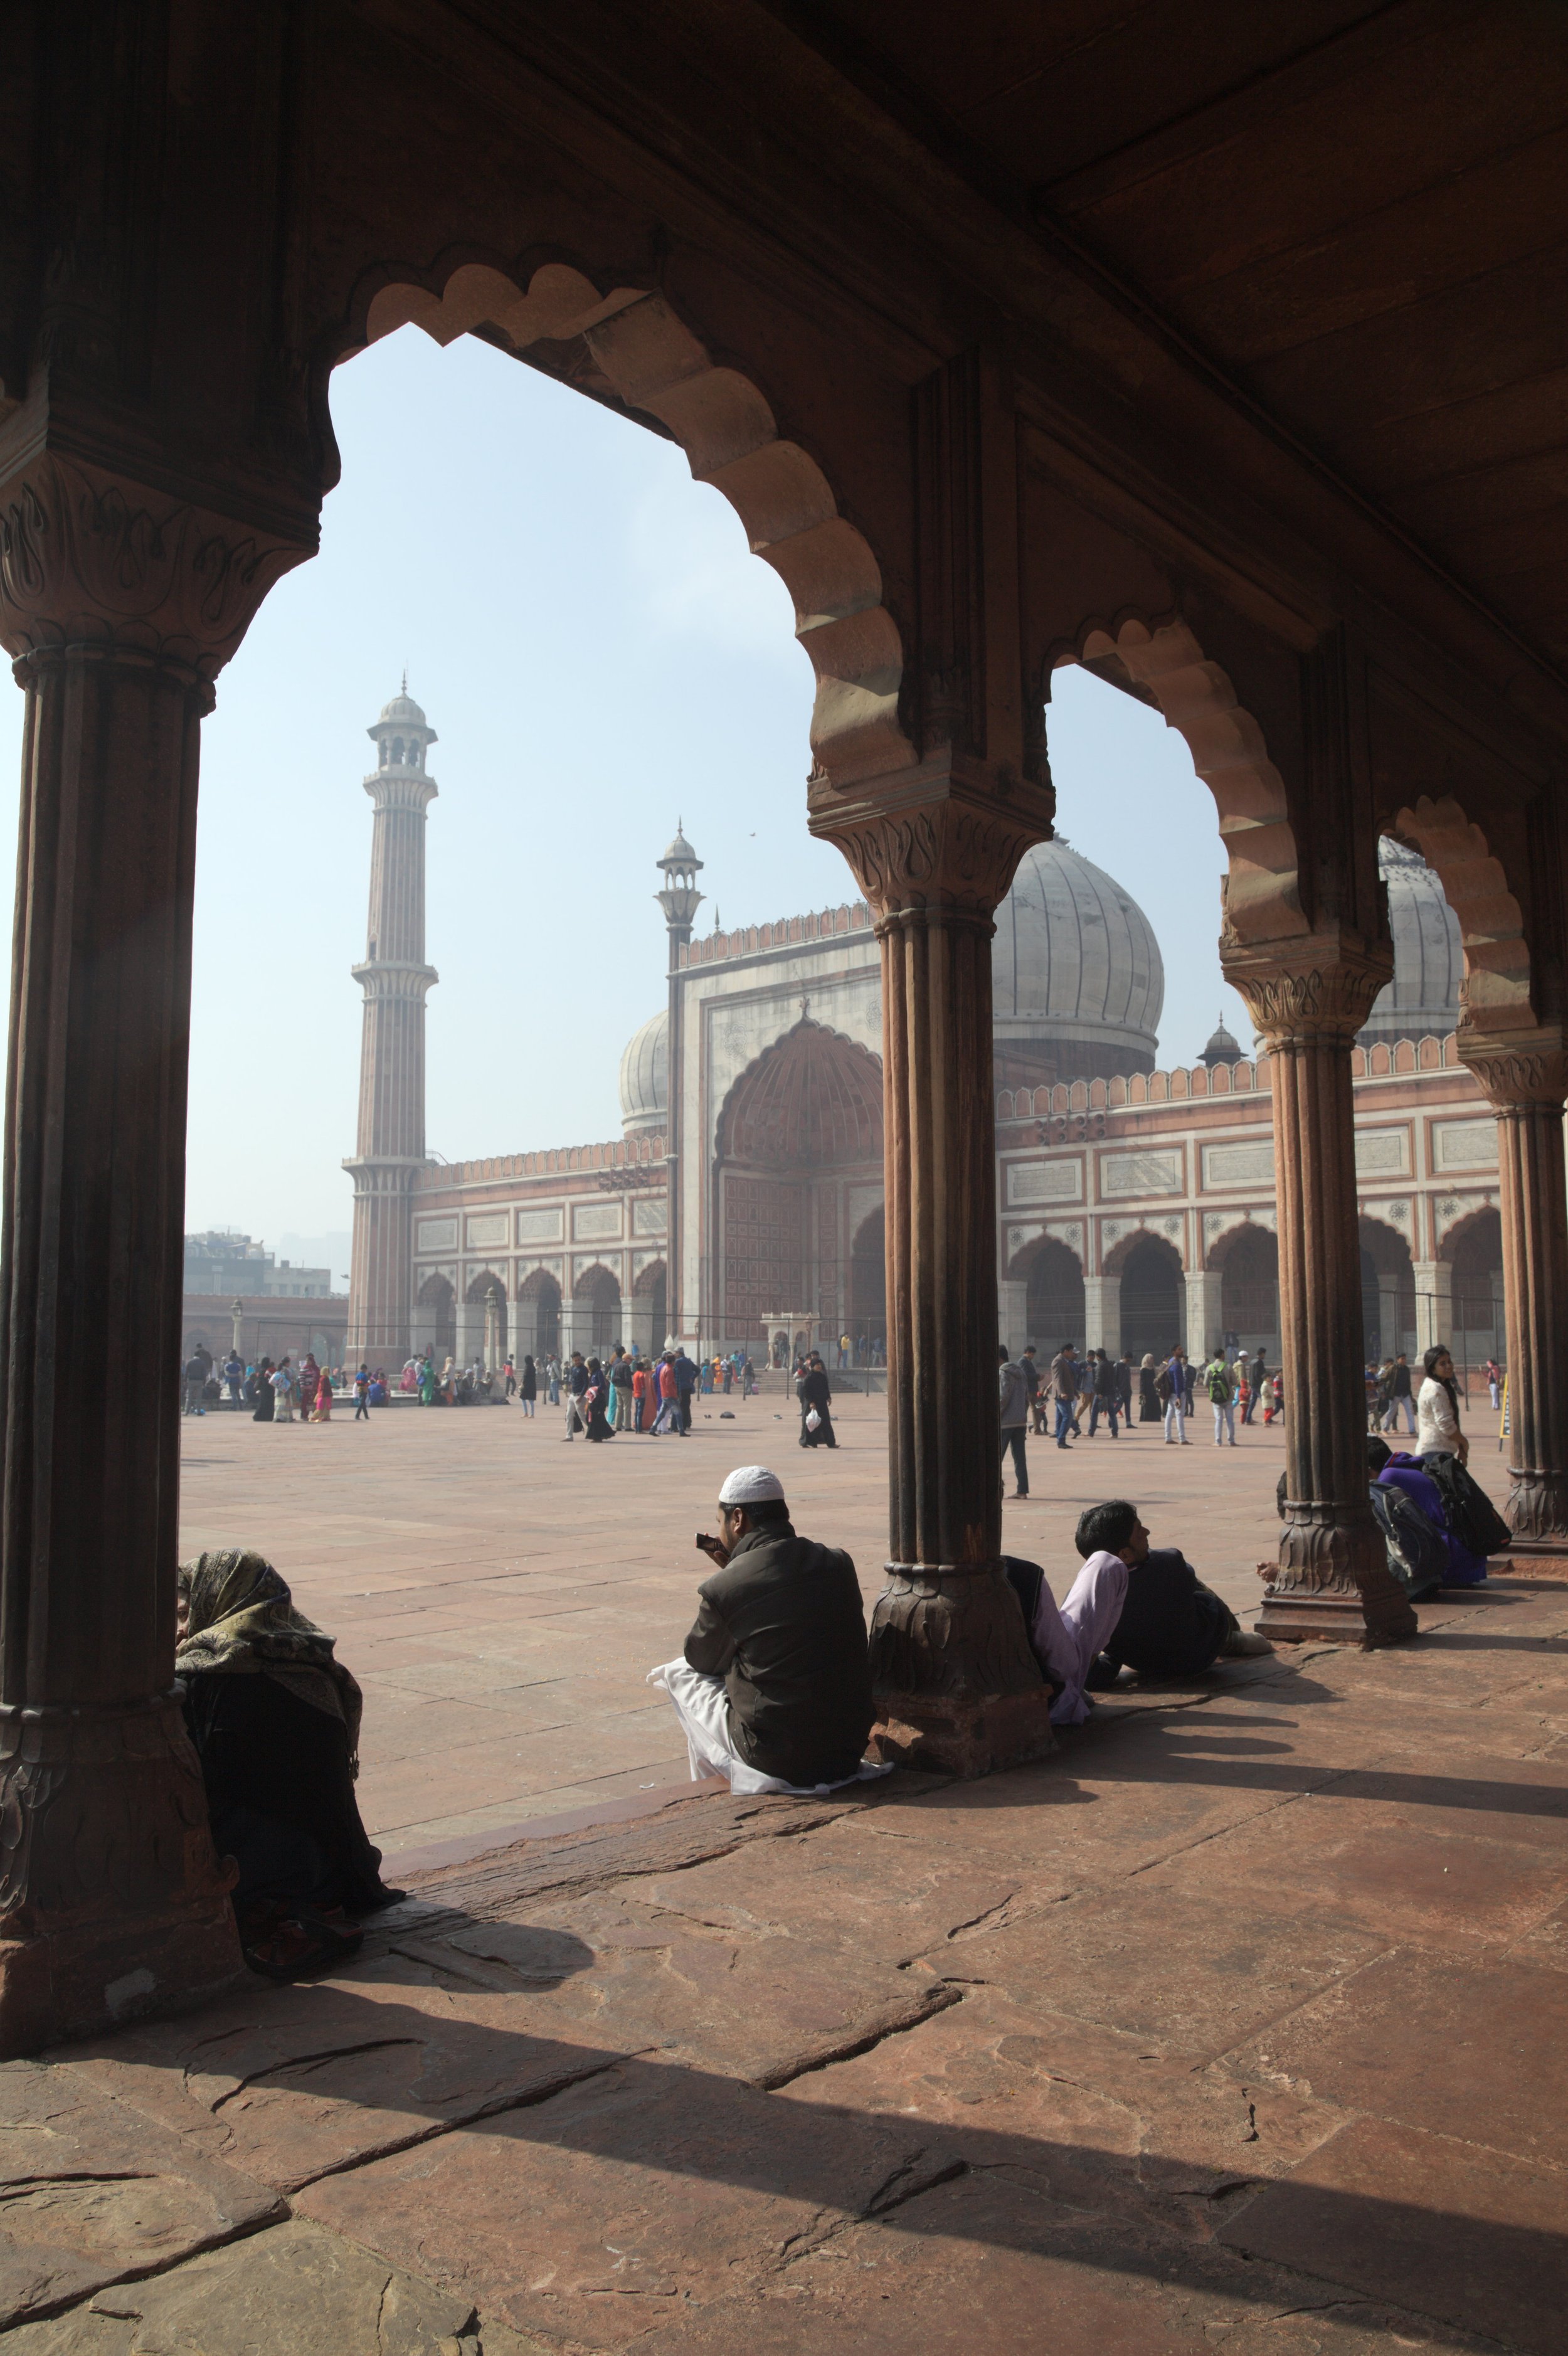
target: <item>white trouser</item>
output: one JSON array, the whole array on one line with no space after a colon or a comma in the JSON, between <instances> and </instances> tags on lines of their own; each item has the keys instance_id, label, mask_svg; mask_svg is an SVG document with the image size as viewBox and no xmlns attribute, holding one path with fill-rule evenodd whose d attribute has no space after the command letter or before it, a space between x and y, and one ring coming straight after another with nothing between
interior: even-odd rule
<instances>
[{"instance_id":1,"label":"white trouser","mask_svg":"<svg viewBox=\"0 0 1568 2356\"><path fill-rule=\"evenodd\" d=\"M1215 1439L1216 1446L1222 1445L1224 1433L1228 1432L1231 1446L1235 1446L1234 1418L1233 1403L1214 1401L1213 1406Z\"/></svg>"},{"instance_id":2,"label":"white trouser","mask_svg":"<svg viewBox=\"0 0 1568 2356\"><path fill-rule=\"evenodd\" d=\"M1049 1713L1053 1724L1079 1724L1087 1717L1089 1707L1083 1688L1091 1665L1115 1632L1125 1600L1129 1570L1119 1556L1102 1551L1088 1557L1059 1610L1048 1582L1042 1582L1032 1633L1034 1647L1064 1683Z\"/></svg>"},{"instance_id":3,"label":"white trouser","mask_svg":"<svg viewBox=\"0 0 1568 2356\"><path fill-rule=\"evenodd\" d=\"M733 1794L789 1794L802 1788L763 1773L741 1759L731 1739L727 1691L723 1681L697 1671L681 1656L649 1672L646 1683L663 1687L670 1698L687 1740L690 1771L693 1781L727 1780ZM891 1772L891 1767L864 1762L855 1773L834 1783L807 1787L820 1793Z\"/></svg>"},{"instance_id":4,"label":"white trouser","mask_svg":"<svg viewBox=\"0 0 1568 2356\"><path fill-rule=\"evenodd\" d=\"M1164 1413L1164 1433L1167 1440L1185 1441L1185 1403L1181 1398L1174 1398L1167 1404Z\"/></svg>"}]
</instances>

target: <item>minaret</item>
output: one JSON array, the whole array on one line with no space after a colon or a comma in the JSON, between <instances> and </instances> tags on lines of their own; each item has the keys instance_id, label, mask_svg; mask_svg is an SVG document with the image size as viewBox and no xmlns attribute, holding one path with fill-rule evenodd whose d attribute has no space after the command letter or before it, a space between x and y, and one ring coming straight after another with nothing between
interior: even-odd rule
<instances>
[{"instance_id":1,"label":"minaret","mask_svg":"<svg viewBox=\"0 0 1568 2356\"><path fill-rule=\"evenodd\" d=\"M345 1166L355 1182L350 1300L346 1354L350 1367L361 1358L393 1368L409 1352L411 1326L411 1191L415 1174L424 1165L425 995L438 975L425 961L425 812L438 787L424 767L427 748L437 737L407 691L399 693L367 732L378 747L378 766L362 781L374 807L367 957L353 971L365 994L357 1151Z\"/></svg>"},{"instance_id":2,"label":"minaret","mask_svg":"<svg viewBox=\"0 0 1568 2356\"><path fill-rule=\"evenodd\" d=\"M685 1337L693 1333L681 1280L680 1222L681 1202L679 1142L681 1132L683 1061L678 951L690 941L696 911L704 896L696 887L696 874L704 865L684 836L683 822L677 818L677 834L657 863L666 879L665 888L655 895L665 912L668 939L667 1102L666 1130L668 1204L667 1222L667 1315L670 1333ZM666 1337L655 1336L656 1349Z\"/></svg>"}]
</instances>

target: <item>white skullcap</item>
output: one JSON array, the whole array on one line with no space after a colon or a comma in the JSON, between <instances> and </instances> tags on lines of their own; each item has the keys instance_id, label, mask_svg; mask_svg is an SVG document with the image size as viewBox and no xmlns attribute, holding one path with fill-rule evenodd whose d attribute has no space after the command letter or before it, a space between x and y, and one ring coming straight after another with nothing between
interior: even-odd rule
<instances>
[{"instance_id":1,"label":"white skullcap","mask_svg":"<svg viewBox=\"0 0 1568 2356\"><path fill-rule=\"evenodd\" d=\"M719 1502L725 1505L741 1505L768 1501L784 1501L784 1492L781 1482L774 1472L760 1465L738 1467L728 1475L720 1492Z\"/></svg>"}]
</instances>

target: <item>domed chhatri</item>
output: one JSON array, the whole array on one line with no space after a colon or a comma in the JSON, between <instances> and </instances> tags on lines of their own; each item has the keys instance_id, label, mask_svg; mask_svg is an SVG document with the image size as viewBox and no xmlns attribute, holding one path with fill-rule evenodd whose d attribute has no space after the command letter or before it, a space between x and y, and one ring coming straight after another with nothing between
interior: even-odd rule
<instances>
[{"instance_id":1,"label":"domed chhatri","mask_svg":"<svg viewBox=\"0 0 1568 2356\"><path fill-rule=\"evenodd\" d=\"M1386 836L1380 842L1380 873L1387 887L1394 959L1394 978L1379 995L1359 1036L1360 1043L1447 1034L1458 1024L1464 962L1460 928L1437 876L1417 852Z\"/></svg>"},{"instance_id":2,"label":"domed chhatri","mask_svg":"<svg viewBox=\"0 0 1568 2356\"><path fill-rule=\"evenodd\" d=\"M624 1132L628 1139L663 1130L668 1107L668 1011L666 1007L645 1023L627 1044L621 1059L619 1087Z\"/></svg>"},{"instance_id":3,"label":"domed chhatri","mask_svg":"<svg viewBox=\"0 0 1568 2356\"><path fill-rule=\"evenodd\" d=\"M405 674L401 691L384 706L377 721L367 729L368 735L379 745L379 769L407 770L423 773L426 752L438 739L422 709L407 693Z\"/></svg>"},{"instance_id":4,"label":"domed chhatri","mask_svg":"<svg viewBox=\"0 0 1568 2356\"><path fill-rule=\"evenodd\" d=\"M1160 951L1145 914L1121 885L1058 837L1026 852L1008 896L998 909L993 953L994 1024L997 1086L1008 1087L1146 1072L1155 1067L1164 984Z\"/></svg>"},{"instance_id":5,"label":"domed chhatri","mask_svg":"<svg viewBox=\"0 0 1568 2356\"><path fill-rule=\"evenodd\" d=\"M1226 1024L1221 1012L1215 1027L1201 1054L1200 1060L1211 1071L1220 1065L1236 1065L1244 1060L1244 1052Z\"/></svg>"}]
</instances>

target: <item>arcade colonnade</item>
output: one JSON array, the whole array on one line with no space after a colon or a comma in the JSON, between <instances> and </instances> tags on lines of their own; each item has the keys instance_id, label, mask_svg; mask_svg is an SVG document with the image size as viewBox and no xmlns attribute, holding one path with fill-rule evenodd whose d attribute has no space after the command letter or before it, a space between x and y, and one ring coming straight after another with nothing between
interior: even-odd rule
<instances>
[{"instance_id":1,"label":"arcade colonnade","mask_svg":"<svg viewBox=\"0 0 1568 2356\"><path fill-rule=\"evenodd\" d=\"M863 101L845 113L796 49L701 124L701 76L620 111L612 92L661 72L635 13L499 37L466 27L417 48L367 11L322 10L275 40L270 11L163 13L132 0L118 11L23 9L8 61L17 124L0 230L0 632L27 703L5 1151L0 1732L7 1826L0 1874L0 2050L15 2051L218 1985L239 1968L225 1888L172 1692L183 1161L199 724L252 616L283 573L311 556L336 464L325 398L331 367L410 320L443 342L472 331L677 439L789 588L816 684L805 814L851 866L881 943L891 1540L872 1640L882 1740L892 1752L976 1772L1050 1749L1047 1696L1000 1571L990 943L994 910L1054 810L1042 726L1053 667L1075 659L1164 712L1212 795L1228 858L1221 955L1271 1057L1288 1446L1285 1514L1264 1626L1390 1642L1414 1629L1367 1505L1356 1367L1362 1353L1349 1055L1392 961L1375 853L1380 830L1414 843L1440 872L1465 933L1470 987L1461 1048L1499 1110L1515 1403L1515 1526L1568 1537L1561 781L1568 699L1512 633L1077 262L977 194L882 165ZM731 108L788 109L802 112L739 144ZM81 1385L93 1364L170 1369L170 1379ZM547 72L515 44L566 44Z\"/></svg>"}]
</instances>

